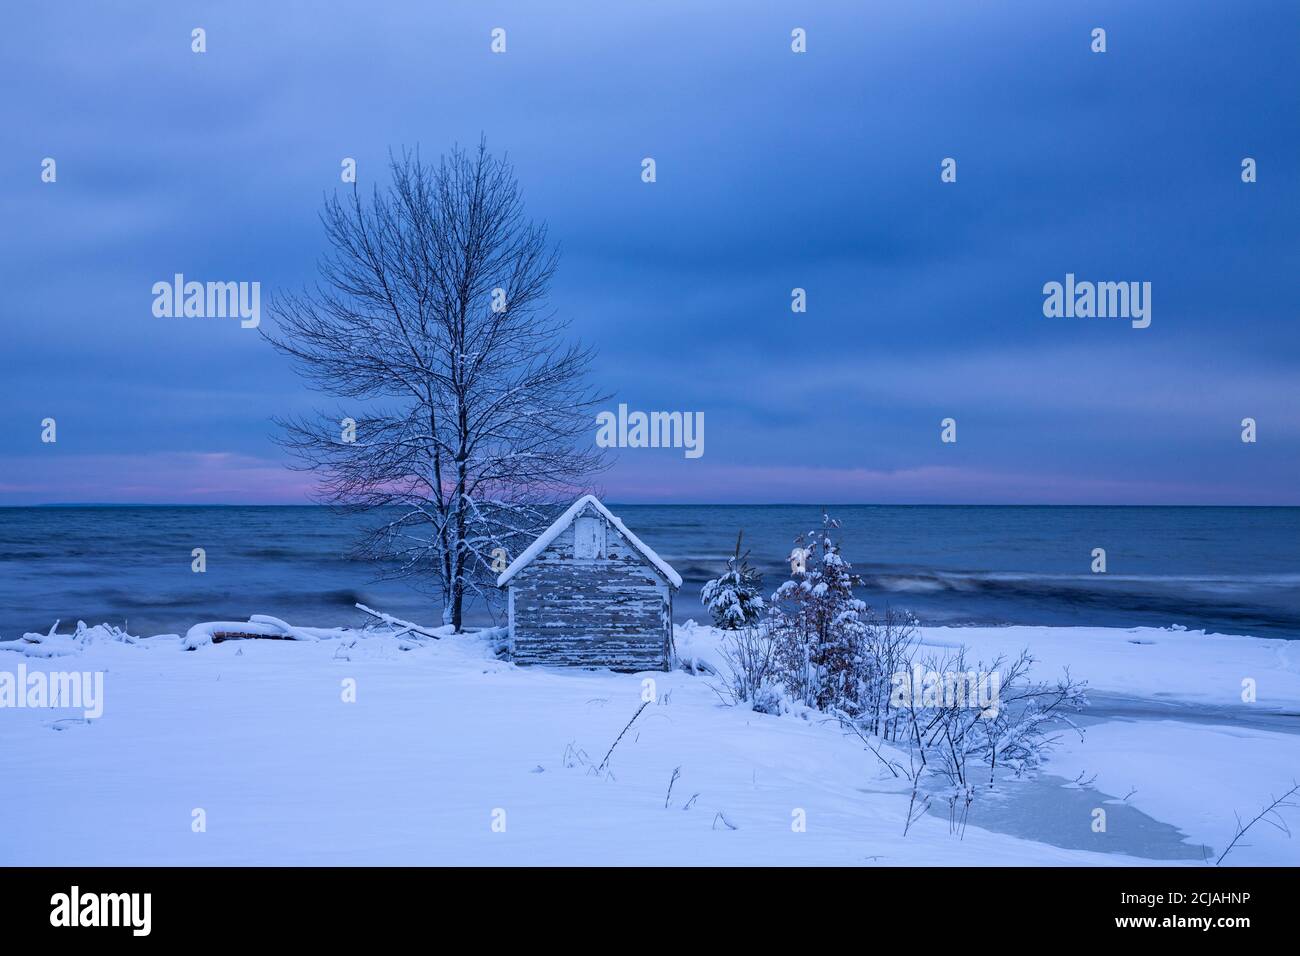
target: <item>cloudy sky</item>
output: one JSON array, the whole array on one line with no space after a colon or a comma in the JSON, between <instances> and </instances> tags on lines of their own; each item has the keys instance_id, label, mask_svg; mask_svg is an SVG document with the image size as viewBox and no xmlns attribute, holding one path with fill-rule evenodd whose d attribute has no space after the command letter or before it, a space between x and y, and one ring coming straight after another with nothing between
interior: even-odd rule
<instances>
[{"instance_id":1,"label":"cloudy sky","mask_svg":"<svg viewBox=\"0 0 1300 956\"><path fill-rule=\"evenodd\" d=\"M159 2L122 8L87 2L7 5L0 21L0 77L6 90L0 176L3 351L0 502L307 502L311 479L286 469L269 418L323 405L256 333L231 320L154 318L151 285L180 272L193 279L261 281L264 295L312 282L324 241L316 215L347 157L356 157L362 186L383 182L388 149L418 145L426 155L480 138L514 162L531 215L546 222L564 252L552 304L598 352L595 381L634 409L704 411L705 455L687 461L680 450L624 450L602 484L611 501L1300 504L1300 69L1295 66L1300 7L1286 0L1240 4L996 2L624 4L383 0L361 5ZM1043 317L1041 286L1070 272L1082 279L1150 281L1153 322ZM1258 444L1240 442L1242 418L1258 420ZM1258 183L1241 183L1242 157L1258 160ZM790 312L794 286L808 289L808 313ZM958 182L940 183L942 158L958 160ZM807 29L807 54L790 52L792 28ZM957 444L939 442L944 417L957 419ZM1107 53L1090 52L1092 28L1107 29ZM507 30L507 53L489 51L492 28ZM208 53L191 53L192 28L206 29ZM40 442L45 417L57 419L58 443ZM640 181L644 156L656 158L658 182ZM43 158L57 159L57 183L41 183Z\"/></svg>"}]
</instances>

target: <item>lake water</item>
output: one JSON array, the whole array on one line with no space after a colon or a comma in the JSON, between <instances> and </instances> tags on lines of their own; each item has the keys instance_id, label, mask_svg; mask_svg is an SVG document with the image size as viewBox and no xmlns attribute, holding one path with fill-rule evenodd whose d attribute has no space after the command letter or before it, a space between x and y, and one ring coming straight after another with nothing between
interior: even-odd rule
<instances>
[{"instance_id":1,"label":"lake water","mask_svg":"<svg viewBox=\"0 0 1300 956\"><path fill-rule=\"evenodd\" d=\"M1300 508L837 506L843 553L867 581L861 595L874 605L910 608L926 623L1164 626L1300 639ZM48 629L53 621L124 624L135 634L182 633L194 622L271 614L301 625L357 624L365 618L352 607L357 601L418 622L439 623L437 599L400 582L376 582L373 566L346 556L366 518L313 507L84 507L0 508L0 640ZM785 561L798 534L820 526L821 509L807 506L612 506L630 528L680 572L685 583L673 606L677 620L708 618L699 601L700 586L719 572L740 530L770 593L789 572ZM1106 549L1107 574L1091 574L1091 551ZM191 572L191 550L206 549L207 573ZM487 611L474 609L472 622L487 622Z\"/></svg>"}]
</instances>

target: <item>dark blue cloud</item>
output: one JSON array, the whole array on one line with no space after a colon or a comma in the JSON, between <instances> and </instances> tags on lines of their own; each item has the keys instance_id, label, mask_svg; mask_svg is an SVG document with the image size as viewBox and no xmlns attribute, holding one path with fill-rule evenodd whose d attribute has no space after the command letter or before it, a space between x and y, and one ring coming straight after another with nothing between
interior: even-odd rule
<instances>
[{"instance_id":1,"label":"dark blue cloud","mask_svg":"<svg viewBox=\"0 0 1300 956\"><path fill-rule=\"evenodd\" d=\"M614 497L787 499L826 481L844 497L907 499L906 475L920 473L915 500L993 500L1000 474L1016 500L1139 500L1300 503L1300 401L1296 397L1300 182L1300 85L1294 52L1300 9L1288 1L1235 6L936 2L890 9L843 2L807 6L385 3L349 8L238 3L154 4L131 16L92 3L9 7L0 26L8 144L0 157L5 348L0 503L82 497L87 466L111 460L102 497L160 494L146 474L174 476L174 501L203 486L239 500L238 484L200 481L228 461L258 475L244 498L300 495L297 475L274 489L269 418L317 402L255 334L226 321L154 319L149 287L172 276L261 281L266 292L310 283L323 243L316 214L346 155L357 158L363 184L381 182L388 149L418 144L427 155L485 136L514 160L530 208L565 250L553 303L599 351L598 380L635 408L704 410L709 427L703 465L655 451L627 451L607 483ZM1153 283L1153 326L1138 332L1119 322L1043 318L1040 287L1065 275ZM1242 416L1260 421L1260 444L1246 447L1236 437ZM39 443L39 421L59 418L58 453ZM939 446L938 420L959 419L959 445ZM489 30L506 27L509 53L489 53ZM809 53L790 54L789 30L807 28ZM1258 159L1259 183L1240 183L1241 157ZM58 184L39 183L42 157L58 159ZM939 160L958 159L958 183L939 183ZM793 286L808 289L808 314L788 310ZM192 27L207 28L209 53L190 53ZM658 183L639 181L642 156L657 159ZM1108 53L1089 52L1089 31L1107 29Z\"/></svg>"}]
</instances>

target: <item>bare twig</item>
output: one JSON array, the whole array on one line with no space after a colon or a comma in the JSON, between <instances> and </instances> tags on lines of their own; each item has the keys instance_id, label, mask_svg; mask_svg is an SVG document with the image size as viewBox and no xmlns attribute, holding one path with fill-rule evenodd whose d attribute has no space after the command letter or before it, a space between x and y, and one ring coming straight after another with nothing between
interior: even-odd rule
<instances>
[{"instance_id":1,"label":"bare twig","mask_svg":"<svg viewBox=\"0 0 1300 956\"><path fill-rule=\"evenodd\" d=\"M1231 841L1215 863L1217 867L1254 825L1262 820L1277 828L1290 837L1290 831L1279 811L1284 808L1294 808L1299 805L1289 799L1300 792L1300 783L1293 783L1292 788L1276 798L1251 820L1243 826L1238 816L1238 827Z\"/></svg>"},{"instance_id":2,"label":"bare twig","mask_svg":"<svg viewBox=\"0 0 1300 956\"><path fill-rule=\"evenodd\" d=\"M664 805L667 809L671 798L671 793L673 786L680 775L680 766L675 768L670 779Z\"/></svg>"},{"instance_id":3,"label":"bare twig","mask_svg":"<svg viewBox=\"0 0 1300 956\"><path fill-rule=\"evenodd\" d=\"M639 716L649 704L649 700L642 703L626 726L623 729L613 743L597 768L597 773L602 772L605 768L614 750L625 734Z\"/></svg>"},{"instance_id":4,"label":"bare twig","mask_svg":"<svg viewBox=\"0 0 1300 956\"><path fill-rule=\"evenodd\" d=\"M873 744L871 740L862 730L855 721L841 710L837 709L832 711L842 727L848 730L860 739L864 744L891 773L895 779L899 776L899 772L894 763L886 759L881 753L878 746Z\"/></svg>"}]
</instances>

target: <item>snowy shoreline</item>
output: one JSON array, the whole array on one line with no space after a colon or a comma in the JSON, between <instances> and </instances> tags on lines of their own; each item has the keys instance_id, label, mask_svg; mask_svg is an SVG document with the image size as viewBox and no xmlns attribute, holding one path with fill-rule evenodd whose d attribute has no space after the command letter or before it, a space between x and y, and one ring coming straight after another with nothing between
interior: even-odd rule
<instances>
[{"instance_id":1,"label":"snowy shoreline","mask_svg":"<svg viewBox=\"0 0 1300 956\"><path fill-rule=\"evenodd\" d=\"M140 638L103 626L0 648L0 671L103 672L103 716L88 722L68 710L0 708L0 744L10 805L40 807L46 824L0 828L0 865L339 863L587 864L1138 865L1155 862L1203 865L1232 838L1235 812L1249 817L1300 775L1300 648L1286 641L1155 628L921 628L927 648L967 647L977 661L1029 649L1044 680L1069 667L1095 701L1085 714L1083 739L1064 733L1042 776L1008 783L975 810L962 840L932 813L903 833L907 795L869 752L831 721L807 715L768 716L721 703L710 676L681 670L632 674L515 666L492 653L497 633L430 638L408 632L295 627L262 616L253 625L297 632L296 639L204 641L174 635ZM1269 829L1233 851L1224 864L1300 864L1300 841ZM675 628L678 656L717 667L719 631L691 623ZM646 679L654 680L655 700L636 720L599 774L594 768L640 706ZM1107 811L1106 833L1090 827L1097 807ZM1255 701L1243 703L1243 681L1253 681ZM206 830L191 827L201 809ZM791 827L802 812L807 832Z\"/></svg>"}]
</instances>

